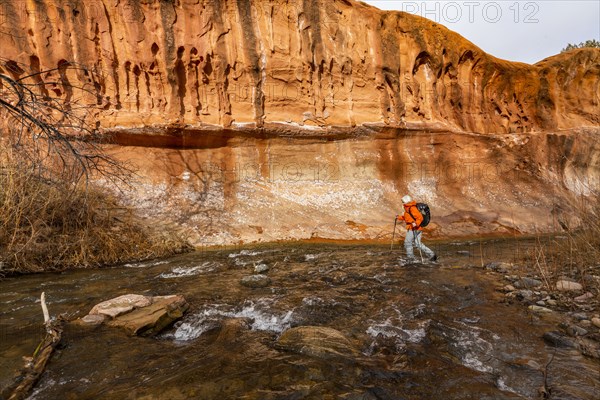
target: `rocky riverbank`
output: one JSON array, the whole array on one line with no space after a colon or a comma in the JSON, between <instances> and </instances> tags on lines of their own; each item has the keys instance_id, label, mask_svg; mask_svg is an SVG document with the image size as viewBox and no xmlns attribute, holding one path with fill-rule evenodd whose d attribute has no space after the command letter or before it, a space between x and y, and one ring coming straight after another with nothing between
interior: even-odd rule
<instances>
[{"instance_id":1,"label":"rocky riverbank","mask_svg":"<svg viewBox=\"0 0 600 400\"><path fill-rule=\"evenodd\" d=\"M573 277L563 276L552 278L542 276L531 269L516 264L504 262L493 262L485 264L484 269L493 272L498 281L496 290L505 294L503 302L508 304L519 303L527 307L530 312L540 318L546 317L553 321L556 329L545 333L543 338L550 346L574 349L589 357L600 359L600 276L592 273L581 277L578 282Z\"/></svg>"}]
</instances>

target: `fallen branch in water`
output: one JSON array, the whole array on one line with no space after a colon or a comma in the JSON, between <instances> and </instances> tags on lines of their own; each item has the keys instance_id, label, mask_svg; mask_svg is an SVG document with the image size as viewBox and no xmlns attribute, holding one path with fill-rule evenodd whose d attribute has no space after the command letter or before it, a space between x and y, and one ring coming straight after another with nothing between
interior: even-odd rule
<instances>
[{"instance_id":1,"label":"fallen branch in water","mask_svg":"<svg viewBox=\"0 0 600 400\"><path fill-rule=\"evenodd\" d=\"M548 382L548 373L550 364L553 362L556 353L555 351L552 355L551 359L549 361L546 365L543 372L544 380L544 385L540 388L539 392L542 399L549 399L551 395L551 390L552 390Z\"/></svg>"},{"instance_id":2,"label":"fallen branch in water","mask_svg":"<svg viewBox=\"0 0 600 400\"><path fill-rule=\"evenodd\" d=\"M50 320L49 313L45 300L45 292L42 292L41 297L41 305L44 318L44 324L47 326Z\"/></svg>"},{"instance_id":3,"label":"fallen branch in water","mask_svg":"<svg viewBox=\"0 0 600 400\"><path fill-rule=\"evenodd\" d=\"M42 293L41 298L42 309L44 316L46 330L46 334L44 338L37 347L32 358L27 360L26 365L15 379L14 383L6 389L3 398L10 400L16 400L25 399L38 381L45 369L48 362L51 357L54 350L60 342L65 320L60 316L54 320L50 319L47 307L45 301L45 293Z\"/></svg>"}]
</instances>

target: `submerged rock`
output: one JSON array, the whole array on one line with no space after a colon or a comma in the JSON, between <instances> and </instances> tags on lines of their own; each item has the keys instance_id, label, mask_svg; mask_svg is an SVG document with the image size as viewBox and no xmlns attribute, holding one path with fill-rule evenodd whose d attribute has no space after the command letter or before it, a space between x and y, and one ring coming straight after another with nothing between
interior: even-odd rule
<instances>
[{"instance_id":1,"label":"submerged rock","mask_svg":"<svg viewBox=\"0 0 600 400\"><path fill-rule=\"evenodd\" d=\"M254 269L255 273L260 274L264 274L264 273L269 271L269 266L265 264L259 264L254 267Z\"/></svg>"},{"instance_id":2,"label":"submerged rock","mask_svg":"<svg viewBox=\"0 0 600 400\"><path fill-rule=\"evenodd\" d=\"M571 348L579 351L585 355L596 359L600 358L600 343L596 342L583 337L577 337L571 338L559 332L553 331L551 332L547 332L543 335L543 339L551 346L561 348Z\"/></svg>"},{"instance_id":3,"label":"submerged rock","mask_svg":"<svg viewBox=\"0 0 600 400\"><path fill-rule=\"evenodd\" d=\"M591 340L586 337L576 337L578 348L581 352L581 353L585 355L596 359L600 359L600 343L597 341Z\"/></svg>"},{"instance_id":4,"label":"submerged rock","mask_svg":"<svg viewBox=\"0 0 600 400\"><path fill-rule=\"evenodd\" d=\"M224 343L224 344L232 342L239 338L242 332L249 330L251 326L251 320L248 318L231 318L229 319L225 319L221 324L220 332L216 340L218 342Z\"/></svg>"},{"instance_id":5,"label":"submerged rock","mask_svg":"<svg viewBox=\"0 0 600 400\"><path fill-rule=\"evenodd\" d=\"M277 348L307 355L318 358L323 358L355 356L359 354L358 350L351 343L342 333L332 328L315 326L304 326L287 329L277 341Z\"/></svg>"},{"instance_id":6,"label":"submerged rock","mask_svg":"<svg viewBox=\"0 0 600 400\"><path fill-rule=\"evenodd\" d=\"M158 333L182 317L189 306L183 296L177 295L154 297L128 294L100 303L92 308L89 314L77 321L80 325L95 326L105 323L110 326L119 327L133 335L150 336Z\"/></svg>"},{"instance_id":7,"label":"submerged rock","mask_svg":"<svg viewBox=\"0 0 600 400\"><path fill-rule=\"evenodd\" d=\"M543 338L548 344L554 347L563 348L577 348L576 342L568 337L559 332L552 331L544 333Z\"/></svg>"},{"instance_id":8,"label":"submerged rock","mask_svg":"<svg viewBox=\"0 0 600 400\"><path fill-rule=\"evenodd\" d=\"M257 274L255 275L247 276L241 279L240 282L241 285L251 288L262 288L267 286L271 284L271 280L268 276L261 274Z\"/></svg>"}]
</instances>

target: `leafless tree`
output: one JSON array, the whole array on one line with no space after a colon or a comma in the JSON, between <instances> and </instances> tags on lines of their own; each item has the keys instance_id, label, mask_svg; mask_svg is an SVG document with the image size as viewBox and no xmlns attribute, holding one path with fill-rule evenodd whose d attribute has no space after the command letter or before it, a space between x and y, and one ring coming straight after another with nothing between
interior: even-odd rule
<instances>
[{"instance_id":1,"label":"leafless tree","mask_svg":"<svg viewBox=\"0 0 600 400\"><path fill-rule=\"evenodd\" d=\"M124 181L125 166L118 163L104 152L102 146L103 139L97 128L96 118L105 101L100 94L100 82L102 78L97 72L75 63L61 62L56 68L43 70L35 68L29 70L13 61L0 58L0 136L4 146L9 146L20 159L40 177L51 180L60 179L78 183L83 179L87 183L91 174L99 174L112 181Z\"/></svg>"}]
</instances>

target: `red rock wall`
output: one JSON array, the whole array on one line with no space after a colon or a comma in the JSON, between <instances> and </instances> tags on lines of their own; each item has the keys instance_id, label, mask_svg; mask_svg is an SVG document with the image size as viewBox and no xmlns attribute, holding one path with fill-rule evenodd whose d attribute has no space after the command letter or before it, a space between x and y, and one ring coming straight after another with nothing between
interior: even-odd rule
<instances>
[{"instance_id":1,"label":"red rock wall","mask_svg":"<svg viewBox=\"0 0 600 400\"><path fill-rule=\"evenodd\" d=\"M213 126L237 129L263 127L274 133L314 132L317 127L356 127L361 125L399 127L437 127L452 130L486 133L525 132L599 125L600 50L579 50L530 65L497 60L452 31L423 18L399 12L384 12L356 1L342 0L90 0L44 0L36 1L3 1L0 5L1 72L18 76L29 70L60 69L41 78L49 82L56 80L85 85L99 96L83 95L86 101L101 105L100 122L104 128ZM94 70L96 76L59 70L70 61ZM52 92L69 102L79 97L59 84L52 86Z\"/></svg>"},{"instance_id":2,"label":"red rock wall","mask_svg":"<svg viewBox=\"0 0 600 400\"><path fill-rule=\"evenodd\" d=\"M390 241L394 217L401 209L401 197L407 193L430 205L433 218L426 230L426 238L472 236L484 233L502 235L561 231L560 223L574 227L578 222L571 210L573 204L579 206L592 191L600 192L600 144L597 139L598 130L582 130L575 133L552 133L489 135L415 132L394 136L367 137L347 140L268 138L232 138L227 145L199 148L159 148L115 146L115 155L137 167L139 177L126 189L130 203L150 217L172 222L183 230L191 242L197 245L217 245L317 238Z\"/></svg>"}]
</instances>

